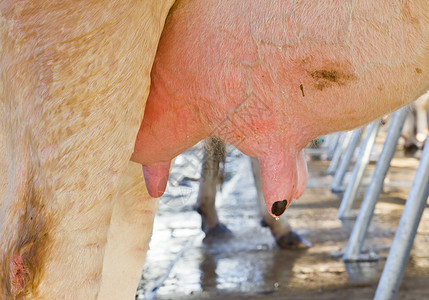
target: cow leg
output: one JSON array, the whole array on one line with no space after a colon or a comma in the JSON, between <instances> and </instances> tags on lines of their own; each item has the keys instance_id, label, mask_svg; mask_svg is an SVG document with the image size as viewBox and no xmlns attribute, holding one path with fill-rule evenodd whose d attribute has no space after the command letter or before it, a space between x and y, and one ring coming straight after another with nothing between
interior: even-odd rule
<instances>
[{"instance_id":1,"label":"cow leg","mask_svg":"<svg viewBox=\"0 0 429 300\"><path fill-rule=\"evenodd\" d=\"M419 143L420 145L418 146L422 147L428 135L428 113L427 115L428 107L429 95L429 91L427 91L427 92L418 98L414 103L414 104L416 111L416 139Z\"/></svg>"},{"instance_id":2,"label":"cow leg","mask_svg":"<svg viewBox=\"0 0 429 300\"><path fill-rule=\"evenodd\" d=\"M418 143L415 137L415 133L416 123L415 116L414 111L415 113L415 107L413 102L409 107L410 109L408 113L407 117L405 121L402 133L402 137L404 138L404 150L409 153L413 153L418 149L417 145Z\"/></svg>"},{"instance_id":3,"label":"cow leg","mask_svg":"<svg viewBox=\"0 0 429 300\"><path fill-rule=\"evenodd\" d=\"M136 289L141 276L144 260L147 252L152 231L153 220L158 206L158 201L150 197L147 191L144 182L140 164L129 162L127 171L122 178L116 197L114 198L113 211L108 234L106 250L105 251L102 278L102 284L100 290L99 299L134 299L136 293Z\"/></svg>"},{"instance_id":4,"label":"cow leg","mask_svg":"<svg viewBox=\"0 0 429 300\"><path fill-rule=\"evenodd\" d=\"M268 212L265 203L262 192L261 175L260 164L258 159L251 157L251 165L257 191L257 195L258 205L262 218L262 224L270 228L271 232L275 239L278 246L282 248L289 249L294 249L307 248L311 247L311 243L298 234L293 231L284 213L277 221Z\"/></svg>"},{"instance_id":5,"label":"cow leg","mask_svg":"<svg viewBox=\"0 0 429 300\"><path fill-rule=\"evenodd\" d=\"M206 237L229 236L231 233L227 227L219 221L215 205L215 202L217 185L222 183L220 172L220 163L225 161L225 142L216 137L210 137L205 140L205 151L202 166L199 191L195 208L201 216L202 220L202 230L206 233Z\"/></svg>"}]
</instances>

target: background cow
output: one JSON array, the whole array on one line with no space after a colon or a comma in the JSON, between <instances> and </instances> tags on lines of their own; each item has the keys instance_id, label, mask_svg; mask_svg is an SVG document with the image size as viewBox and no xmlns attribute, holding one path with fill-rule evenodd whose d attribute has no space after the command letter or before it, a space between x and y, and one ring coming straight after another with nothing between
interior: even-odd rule
<instances>
[{"instance_id":1,"label":"background cow","mask_svg":"<svg viewBox=\"0 0 429 300\"><path fill-rule=\"evenodd\" d=\"M410 105L410 111L406 120L403 130L402 135L404 139L404 149L408 152L414 152L418 149L422 149L423 145L427 138L428 134L428 111L429 91L427 91Z\"/></svg>"},{"instance_id":2,"label":"background cow","mask_svg":"<svg viewBox=\"0 0 429 300\"><path fill-rule=\"evenodd\" d=\"M225 142L216 137L210 137L205 140L205 151L202 166L197 202L195 208L201 216L202 220L202 229L206 234L205 240L210 241L214 241L220 238L233 236L231 231L222 223L219 220L215 204L217 188L223 184L224 170L221 165L225 165L226 155L226 147ZM272 234L275 239L278 246L287 249L294 249L311 247L311 243L295 232L292 229L285 214L278 218L273 218L268 212L265 206L261 184L260 165L258 160L250 157L253 176L257 193L257 198L258 206L261 217L261 225L269 227Z\"/></svg>"}]
</instances>

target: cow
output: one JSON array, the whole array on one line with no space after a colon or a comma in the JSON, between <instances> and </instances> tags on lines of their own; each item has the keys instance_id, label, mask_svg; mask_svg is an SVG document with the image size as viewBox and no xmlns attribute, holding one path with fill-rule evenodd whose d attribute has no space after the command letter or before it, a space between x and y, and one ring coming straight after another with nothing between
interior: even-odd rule
<instances>
[{"instance_id":1,"label":"cow","mask_svg":"<svg viewBox=\"0 0 429 300\"><path fill-rule=\"evenodd\" d=\"M217 185L222 185L224 168L220 164L225 164L226 158L226 147L225 142L216 137L205 138L204 156L202 162L202 166L197 201L194 208L201 216L202 224L202 229L206 235L204 241L210 243L232 237L232 232L222 223L219 220L215 204L217 189ZM261 225L269 228L278 246L285 249L306 249L311 247L311 243L294 231L290 225L287 218L284 214L279 218L273 218L268 212L265 207L261 186L260 164L258 160L250 157L250 161L257 195L258 208L261 216Z\"/></svg>"},{"instance_id":2,"label":"cow","mask_svg":"<svg viewBox=\"0 0 429 300\"><path fill-rule=\"evenodd\" d=\"M258 158L261 164L262 185L265 201L271 215L277 217L304 191L307 173L302 148L314 137L330 132L356 127L408 103L429 88L429 3L425 0L370 1L258 0L231 1L221 0L178 0L164 23L174 0L104 1L1 0L0 5L0 58L1 166L3 176L0 182L0 296L5 299L128 299L133 294L149 239L156 202L148 199L142 186L135 183L144 177L148 194L158 198L165 188L171 158L207 136L216 135L235 145L247 155ZM129 162L129 158L143 166L143 177L139 166Z\"/></svg>"}]
</instances>

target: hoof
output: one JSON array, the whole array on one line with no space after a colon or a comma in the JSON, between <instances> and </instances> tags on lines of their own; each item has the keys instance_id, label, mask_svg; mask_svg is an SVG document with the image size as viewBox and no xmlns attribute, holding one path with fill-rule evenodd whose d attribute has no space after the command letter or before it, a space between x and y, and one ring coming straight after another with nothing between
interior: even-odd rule
<instances>
[{"instance_id":1,"label":"hoof","mask_svg":"<svg viewBox=\"0 0 429 300\"><path fill-rule=\"evenodd\" d=\"M409 156L414 155L419 149L419 148L416 144L412 143L408 143L410 144L404 144L404 153Z\"/></svg>"},{"instance_id":2,"label":"hoof","mask_svg":"<svg viewBox=\"0 0 429 300\"><path fill-rule=\"evenodd\" d=\"M284 249L296 250L297 249L307 249L311 247L312 245L310 242L298 234L292 231L275 239L278 246Z\"/></svg>"},{"instance_id":3,"label":"hoof","mask_svg":"<svg viewBox=\"0 0 429 300\"><path fill-rule=\"evenodd\" d=\"M218 223L217 225L206 232L206 236L202 241L207 243L223 239L228 239L232 237L233 235L231 231L223 224L222 223Z\"/></svg>"}]
</instances>

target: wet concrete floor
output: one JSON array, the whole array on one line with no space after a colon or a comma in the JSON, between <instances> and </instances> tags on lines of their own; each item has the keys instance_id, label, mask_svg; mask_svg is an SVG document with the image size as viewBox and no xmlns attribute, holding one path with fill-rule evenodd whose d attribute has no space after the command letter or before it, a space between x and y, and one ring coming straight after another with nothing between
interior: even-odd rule
<instances>
[{"instance_id":1,"label":"wet concrete floor","mask_svg":"<svg viewBox=\"0 0 429 300\"><path fill-rule=\"evenodd\" d=\"M375 211L375 215L363 251L378 254L382 259L377 261L345 264L341 258L355 219L342 222L336 217L341 198L331 193L329 189L333 177L324 174L330 162L319 160L308 160L309 178L306 193L291 205L286 214L294 230L313 243L309 250L284 250L278 248L268 229L260 226L261 219L257 208L256 197L250 166L250 160L239 152L231 148L227 157L225 182L217 197L217 206L220 219L233 233L233 237L212 243L204 243L200 217L193 209L197 193L202 151L201 146L189 150L178 158L170 179L166 195L160 200L159 211L155 220L154 231L143 273L143 277L137 295L137 299L332 299L372 299L410 187L418 164L418 159L406 157L400 151L396 154L384 185L384 191ZM397 299L429 299L429 211L426 207ZM355 207L359 207L375 166L373 161L367 169ZM347 173L346 182L351 175Z\"/></svg>"}]
</instances>

